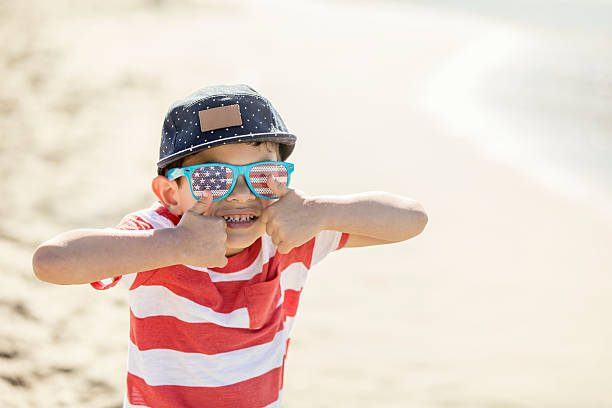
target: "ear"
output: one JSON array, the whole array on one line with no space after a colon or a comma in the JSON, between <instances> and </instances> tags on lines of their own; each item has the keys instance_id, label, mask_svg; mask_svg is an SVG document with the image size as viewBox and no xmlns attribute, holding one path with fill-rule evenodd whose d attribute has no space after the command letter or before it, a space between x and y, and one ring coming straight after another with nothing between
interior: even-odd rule
<instances>
[{"instance_id":1,"label":"ear","mask_svg":"<svg viewBox=\"0 0 612 408\"><path fill-rule=\"evenodd\" d=\"M166 177L158 174L152 181L152 190L162 204L174 215L181 215L181 210L178 204L178 186L175 180L170 180Z\"/></svg>"}]
</instances>

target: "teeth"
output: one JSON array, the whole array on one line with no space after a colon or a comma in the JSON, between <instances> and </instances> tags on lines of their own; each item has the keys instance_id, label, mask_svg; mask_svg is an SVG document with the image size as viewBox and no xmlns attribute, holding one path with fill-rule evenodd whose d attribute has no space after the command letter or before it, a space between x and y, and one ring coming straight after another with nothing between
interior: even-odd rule
<instances>
[{"instance_id":1,"label":"teeth","mask_svg":"<svg viewBox=\"0 0 612 408\"><path fill-rule=\"evenodd\" d=\"M224 218L226 221L235 222L246 222L254 219L256 217L254 216L224 216Z\"/></svg>"}]
</instances>

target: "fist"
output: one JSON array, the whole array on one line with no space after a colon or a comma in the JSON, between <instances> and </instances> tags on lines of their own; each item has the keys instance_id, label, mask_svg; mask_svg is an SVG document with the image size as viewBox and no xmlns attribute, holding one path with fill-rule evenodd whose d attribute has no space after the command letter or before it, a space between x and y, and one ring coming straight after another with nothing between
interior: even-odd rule
<instances>
[{"instance_id":1,"label":"fist","mask_svg":"<svg viewBox=\"0 0 612 408\"><path fill-rule=\"evenodd\" d=\"M224 267L228 262L226 255L226 241L227 237L225 220L221 217L214 216L210 216L212 200L212 194L206 189L202 198L193 205L188 211L183 214L179 223L175 228L177 240L176 244L181 258L181 263L197 266L206 267Z\"/></svg>"},{"instance_id":2,"label":"fist","mask_svg":"<svg viewBox=\"0 0 612 408\"><path fill-rule=\"evenodd\" d=\"M279 199L263 210L260 221L265 224L267 233L278 248L278 253L287 253L293 248L301 245L309 240L322 230L322 224L321 217L316 208L309 200L309 198L305 193L288 187L283 184L278 182L270 175L266 183Z\"/></svg>"}]
</instances>

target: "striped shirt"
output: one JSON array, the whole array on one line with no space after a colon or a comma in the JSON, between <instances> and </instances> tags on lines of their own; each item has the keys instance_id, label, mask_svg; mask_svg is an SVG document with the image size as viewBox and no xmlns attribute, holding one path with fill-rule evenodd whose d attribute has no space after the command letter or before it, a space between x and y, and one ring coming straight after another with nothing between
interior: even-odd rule
<instances>
[{"instance_id":1,"label":"striped shirt","mask_svg":"<svg viewBox=\"0 0 612 408\"><path fill-rule=\"evenodd\" d=\"M278 253L276 246L266 233L249 247L228 259L228 264L222 268L209 268L180 264L111 278L91 283L93 289L104 290L115 286L127 289L130 309L130 327L128 351L127 380L124 408L230 407L234 408L281 407L284 365L299 300L309 269L331 252L345 245L349 234L326 230L320 232L309 241L285 254ZM127 214L115 228L127 230L139 230L175 227L180 220L157 201L152 207Z\"/></svg>"}]
</instances>

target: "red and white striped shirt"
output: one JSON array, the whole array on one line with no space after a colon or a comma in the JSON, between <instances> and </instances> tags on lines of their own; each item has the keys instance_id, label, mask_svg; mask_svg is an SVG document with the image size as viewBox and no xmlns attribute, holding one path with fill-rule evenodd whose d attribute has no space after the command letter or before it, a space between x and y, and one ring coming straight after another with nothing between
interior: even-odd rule
<instances>
[{"instance_id":1,"label":"red and white striped shirt","mask_svg":"<svg viewBox=\"0 0 612 408\"><path fill-rule=\"evenodd\" d=\"M301 292L311 267L333 251L345 245L349 234L326 230L319 233L309 241L285 254L280 254L269 236L265 234L242 252L228 258L228 264L222 268L209 268L178 264L162 268L115 277L91 283L94 289L103 290L116 286L127 288L130 308L130 339L128 349L127 384L124 407L181 408L185 407L246 408L281 407L284 364ZM152 207L125 215L116 229L138 230L174 227L180 220L157 201Z\"/></svg>"}]
</instances>

